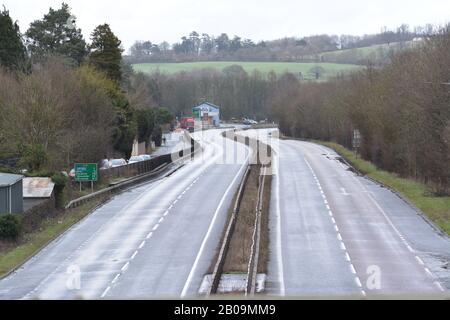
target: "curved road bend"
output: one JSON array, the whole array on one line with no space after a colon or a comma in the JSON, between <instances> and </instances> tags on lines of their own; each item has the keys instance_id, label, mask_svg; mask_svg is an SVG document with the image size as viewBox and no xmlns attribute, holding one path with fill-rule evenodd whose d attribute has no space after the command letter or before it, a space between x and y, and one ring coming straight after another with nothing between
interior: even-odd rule
<instances>
[{"instance_id":1,"label":"curved road bend","mask_svg":"<svg viewBox=\"0 0 450 320\"><path fill-rule=\"evenodd\" d=\"M450 239L440 234L418 213L392 192L365 178L357 175L341 162L337 154L332 150L312 143L271 138L268 134L269 130L251 130L243 134L256 136L271 143L276 151L277 173L274 177L271 204L271 251L268 280L268 290L270 294L302 297L309 296L346 296L359 297L375 295L405 295L441 294L450 287L450 271L444 267L450 260Z\"/></svg>"},{"instance_id":2,"label":"curved road bend","mask_svg":"<svg viewBox=\"0 0 450 320\"><path fill-rule=\"evenodd\" d=\"M204 148L202 156L189 163L169 177L134 188L119 195L98 209L44 249L21 268L0 282L0 299L46 299L151 298L195 296L215 254L224 226L228 209L243 172L244 162L223 164L224 157L229 157L238 150L246 157L247 149L241 145L226 143L220 134L223 130L206 131L201 142ZM203 133L196 133L197 140Z\"/></svg>"}]
</instances>

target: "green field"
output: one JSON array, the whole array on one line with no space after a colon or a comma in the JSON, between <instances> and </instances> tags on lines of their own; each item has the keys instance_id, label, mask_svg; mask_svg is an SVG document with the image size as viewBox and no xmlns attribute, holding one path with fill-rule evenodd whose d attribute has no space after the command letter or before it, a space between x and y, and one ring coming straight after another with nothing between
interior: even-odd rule
<instances>
[{"instance_id":1,"label":"green field","mask_svg":"<svg viewBox=\"0 0 450 320\"><path fill-rule=\"evenodd\" d=\"M273 71L278 74L281 74L287 71L297 74L301 72L304 78L311 78L310 70L318 65L324 69L323 77L328 78L336 75L340 73L346 73L360 69L360 66L348 64L322 63L301 63L279 62L217 62L212 62L175 63L151 63L137 64L133 65L134 70L138 72L151 73L159 70L160 72L164 73L171 74L183 71L189 71L208 68L211 69L222 70L227 67L233 65L241 65L248 73L252 73L254 70L258 70L262 73L266 74L271 71Z\"/></svg>"}]
</instances>

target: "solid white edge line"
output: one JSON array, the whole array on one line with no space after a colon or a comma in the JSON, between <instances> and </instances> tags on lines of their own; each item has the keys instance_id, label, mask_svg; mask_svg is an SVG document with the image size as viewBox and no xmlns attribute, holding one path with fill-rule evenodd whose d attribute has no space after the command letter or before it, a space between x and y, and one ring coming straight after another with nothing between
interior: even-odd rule
<instances>
[{"instance_id":1,"label":"solid white edge line","mask_svg":"<svg viewBox=\"0 0 450 320\"><path fill-rule=\"evenodd\" d=\"M276 181L275 185L276 203L276 213L277 221L276 230L277 230L276 234L277 250L276 250L278 270L278 279L280 287L280 295L285 296L284 272L283 260L282 253L281 222L280 194L280 177L279 160L275 156L274 160L274 164L277 170L275 179Z\"/></svg>"},{"instance_id":2,"label":"solid white edge line","mask_svg":"<svg viewBox=\"0 0 450 320\"><path fill-rule=\"evenodd\" d=\"M181 294L181 298L186 296L192 281L194 274L196 270L202 254L211 233L219 212L224 203L226 198L234 185L236 181L241 174L249 160L249 156L248 156L238 172L228 187L220 201L218 206L213 216L213 218L210 224L207 232L204 238L198 253L195 260Z\"/></svg>"}]
</instances>

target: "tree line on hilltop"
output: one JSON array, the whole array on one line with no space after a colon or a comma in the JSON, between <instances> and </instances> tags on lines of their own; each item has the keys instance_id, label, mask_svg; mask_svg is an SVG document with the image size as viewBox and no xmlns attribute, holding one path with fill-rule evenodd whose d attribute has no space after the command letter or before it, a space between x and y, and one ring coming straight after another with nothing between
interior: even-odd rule
<instances>
[{"instance_id":1,"label":"tree line on hilltop","mask_svg":"<svg viewBox=\"0 0 450 320\"><path fill-rule=\"evenodd\" d=\"M135 42L130 49L130 55L126 58L132 63L161 62L217 61L267 61L290 62L343 62L334 60L333 57L321 56L322 52L338 51L366 47L381 44L402 43L408 42L416 38L433 34L437 30L431 25L411 29L408 25L404 24L394 30L384 28L380 33L362 36L342 35L317 35L300 38L290 37L276 40L256 42L236 35L232 37L225 33L215 36L205 33L192 32L188 35L182 37L180 42L169 44L166 40L158 44L148 40ZM366 60L362 59L356 55L347 54L345 63L365 64Z\"/></svg>"}]
</instances>

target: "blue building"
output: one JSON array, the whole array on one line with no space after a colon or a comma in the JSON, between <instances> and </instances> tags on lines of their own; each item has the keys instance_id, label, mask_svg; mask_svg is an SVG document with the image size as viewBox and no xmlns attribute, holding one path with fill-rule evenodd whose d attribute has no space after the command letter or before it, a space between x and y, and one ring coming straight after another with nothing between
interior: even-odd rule
<instances>
[{"instance_id":1,"label":"blue building","mask_svg":"<svg viewBox=\"0 0 450 320\"><path fill-rule=\"evenodd\" d=\"M202 121L203 126L204 125L219 126L220 124L220 107L208 102L204 102L198 106L193 108L193 115L194 119L198 121Z\"/></svg>"}]
</instances>

